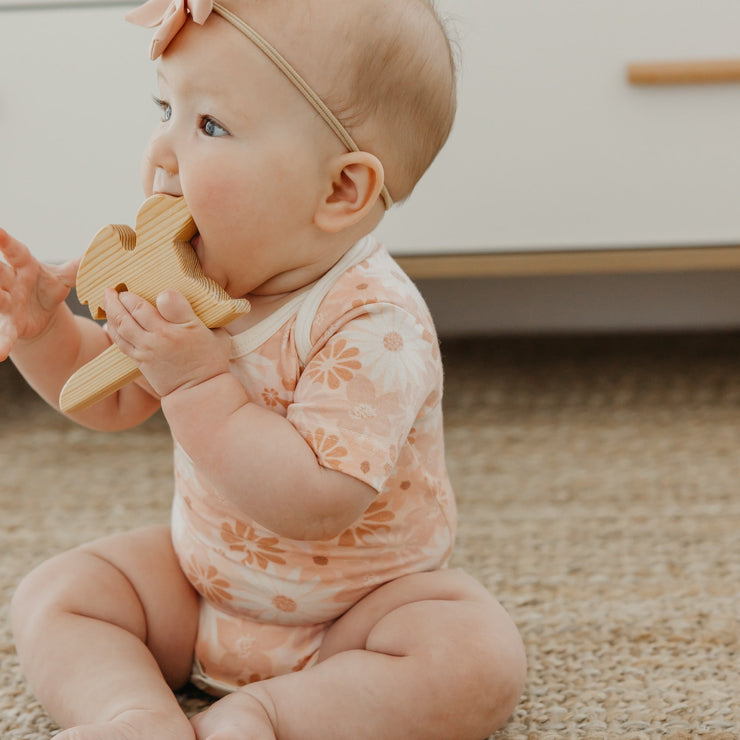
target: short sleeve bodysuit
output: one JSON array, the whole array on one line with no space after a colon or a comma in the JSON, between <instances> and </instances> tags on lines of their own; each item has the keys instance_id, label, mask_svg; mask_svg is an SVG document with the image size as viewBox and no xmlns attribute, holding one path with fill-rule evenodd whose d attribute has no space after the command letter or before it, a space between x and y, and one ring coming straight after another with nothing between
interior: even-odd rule
<instances>
[{"instance_id":1,"label":"short sleeve bodysuit","mask_svg":"<svg viewBox=\"0 0 740 740\"><path fill-rule=\"evenodd\" d=\"M214 693L224 693L245 684L311 665L329 625L373 589L402 575L444 567L451 553L456 525L456 507L445 467L442 422L442 368L438 343L430 315L416 287L371 235L357 243L330 272L265 320L232 339L232 372L242 382L250 400L286 417L309 444L321 465L360 479L378 492L365 514L334 539L319 542L290 540L260 526L220 495L175 442L175 495L172 514L173 543L183 570L202 598L193 680Z\"/></svg>"}]
</instances>

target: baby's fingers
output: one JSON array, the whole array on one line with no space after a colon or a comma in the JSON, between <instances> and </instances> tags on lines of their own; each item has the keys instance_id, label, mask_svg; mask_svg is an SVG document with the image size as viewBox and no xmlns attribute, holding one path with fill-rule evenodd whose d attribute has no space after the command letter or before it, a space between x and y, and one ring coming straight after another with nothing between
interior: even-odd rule
<instances>
[{"instance_id":1,"label":"baby's fingers","mask_svg":"<svg viewBox=\"0 0 740 740\"><path fill-rule=\"evenodd\" d=\"M0 292L5 291L9 292L12 286L15 273L12 267L0 260Z\"/></svg>"},{"instance_id":2,"label":"baby's fingers","mask_svg":"<svg viewBox=\"0 0 740 740\"><path fill-rule=\"evenodd\" d=\"M15 283L23 286L24 295L35 299L44 311L51 311L64 300L75 283L80 260L73 260L60 266L43 264L36 259L25 245L0 228L0 255L5 262L0 262L0 289L12 291Z\"/></svg>"},{"instance_id":3,"label":"baby's fingers","mask_svg":"<svg viewBox=\"0 0 740 740\"><path fill-rule=\"evenodd\" d=\"M167 290L157 296L156 302L157 308L163 318L172 323L183 324L198 319L186 297L179 292L172 290Z\"/></svg>"},{"instance_id":4,"label":"baby's fingers","mask_svg":"<svg viewBox=\"0 0 740 740\"><path fill-rule=\"evenodd\" d=\"M105 312L107 317L109 330L114 329L117 335L130 335L145 330L152 330L152 320L156 318L152 316L153 308L148 302L133 293L125 292L118 293L115 289L106 289L105 294Z\"/></svg>"},{"instance_id":5,"label":"baby's fingers","mask_svg":"<svg viewBox=\"0 0 740 740\"><path fill-rule=\"evenodd\" d=\"M0 362L6 360L17 338L17 331L14 323L11 318L12 308L12 298L10 292L13 276L13 270L7 265L0 261Z\"/></svg>"},{"instance_id":6,"label":"baby's fingers","mask_svg":"<svg viewBox=\"0 0 740 740\"><path fill-rule=\"evenodd\" d=\"M71 288L75 286L78 272L82 257L71 260L61 265L51 267L52 272L62 283L67 288Z\"/></svg>"},{"instance_id":7,"label":"baby's fingers","mask_svg":"<svg viewBox=\"0 0 740 740\"><path fill-rule=\"evenodd\" d=\"M17 339L17 331L15 326L8 315L0 307L0 362L7 359ZM3 295L0 292L0 301Z\"/></svg>"},{"instance_id":8,"label":"baby's fingers","mask_svg":"<svg viewBox=\"0 0 740 740\"><path fill-rule=\"evenodd\" d=\"M0 254L7 264L16 270L38 262L26 245L14 238L4 230L0 228ZM69 289L75 285L78 270L82 257L68 261L61 265L45 265L49 275L56 279L60 279Z\"/></svg>"},{"instance_id":9,"label":"baby's fingers","mask_svg":"<svg viewBox=\"0 0 740 740\"><path fill-rule=\"evenodd\" d=\"M9 234L4 230L0 228L0 253L7 263L13 267L17 268L27 264L29 260L33 259L29 249L23 244Z\"/></svg>"},{"instance_id":10,"label":"baby's fingers","mask_svg":"<svg viewBox=\"0 0 740 740\"><path fill-rule=\"evenodd\" d=\"M40 304L44 310L50 311L66 299L71 289L76 283L76 276L80 260L74 260L60 266L52 265L41 265L39 270L37 295Z\"/></svg>"}]
</instances>

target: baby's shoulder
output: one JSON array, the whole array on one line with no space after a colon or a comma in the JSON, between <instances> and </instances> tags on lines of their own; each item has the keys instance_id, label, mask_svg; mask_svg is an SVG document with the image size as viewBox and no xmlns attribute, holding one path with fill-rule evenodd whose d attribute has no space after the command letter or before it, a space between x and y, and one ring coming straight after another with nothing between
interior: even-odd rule
<instances>
[{"instance_id":1,"label":"baby's shoulder","mask_svg":"<svg viewBox=\"0 0 740 740\"><path fill-rule=\"evenodd\" d=\"M369 337L405 337L411 341L404 343L409 348L425 348L424 354L431 363L439 359L438 341L430 312L417 288L383 246L378 244L371 252L343 272L323 297L311 319L309 329L308 322L297 321L296 335L307 339L296 346L303 347L303 356L309 358L339 334L356 342L360 336L365 341L374 341Z\"/></svg>"},{"instance_id":2,"label":"baby's shoulder","mask_svg":"<svg viewBox=\"0 0 740 740\"><path fill-rule=\"evenodd\" d=\"M415 285L389 253L385 246L378 243L371 253L345 271L327 294L321 308L336 316L349 312L357 313L358 309L365 308L369 310L373 305L382 305L393 306L412 314L425 323L431 320L426 303Z\"/></svg>"}]
</instances>

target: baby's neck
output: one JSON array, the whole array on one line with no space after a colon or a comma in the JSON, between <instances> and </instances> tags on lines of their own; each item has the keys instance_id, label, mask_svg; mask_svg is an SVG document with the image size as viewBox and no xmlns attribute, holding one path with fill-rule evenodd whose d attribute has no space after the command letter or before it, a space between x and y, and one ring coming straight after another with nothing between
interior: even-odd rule
<instances>
[{"instance_id":1,"label":"baby's neck","mask_svg":"<svg viewBox=\"0 0 740 740\"><path fill-rule=\"evenodd\" d=\"M233 334L243 332L270 316L297 295L309 289L340 261L368 232L359 225L354 233L347 231L328 248L324 247L323 256L314 262L280 274L257 287L255 292L243 296L250 301L251 311L228 325L228 331Z\"/></svg>"},{"instance_id":2,"label":"baby's neck","mask_svg":"<svg viewBox=\"0 0 740 740\"><path fill-rule=\"evenodd\" d=\"M237 334L247 330L256 325L271 315L294 297L302 289L298 291L273 295L255 295L251 294L245 297L250 301L250 311L229 324L227 328L228 332L232 334Z\"/></svg>"}]
</instances>

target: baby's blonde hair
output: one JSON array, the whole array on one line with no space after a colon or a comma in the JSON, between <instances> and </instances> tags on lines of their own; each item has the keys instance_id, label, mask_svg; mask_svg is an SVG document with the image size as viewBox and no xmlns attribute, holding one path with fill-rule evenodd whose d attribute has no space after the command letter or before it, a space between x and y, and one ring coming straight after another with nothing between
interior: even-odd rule
<instances>
[{"instance_id":1,"label":"baby's blonde hair","mask_svg":"<svg viewBox=\"0 0 740 740\"><path fill-rule=\"evenodd\" d=\"M365 8L359 25L356 20L346 34L351 40L347 53L347 61L327 97L327 104L350 131L356 130L356 141L380 158L385 168L387 185L395 201L401 201L408 197L445 143L451 131L456 111L456 66L452 44L444 25L431 0L373 0L360 4Z\"/></svg>"},{"instance_id":2,"label":"baby's blonde hair","mask_svg":"<svg viewBox=\"0 0 740 740\"><path fill-rule=\"evenodd\" d=\"M257 13L256 25L258 32L268 19L264 32L268 38L309 83L361 148L377 156L385 168L385 181L394 202L406 199L449 137L456 111L456 67L452 45L444 24L434 6L433 0L234 0L223 1L249 24ZM298 55L289 44L299 37L306 45Z\"/></svg>"}]
</instances>

